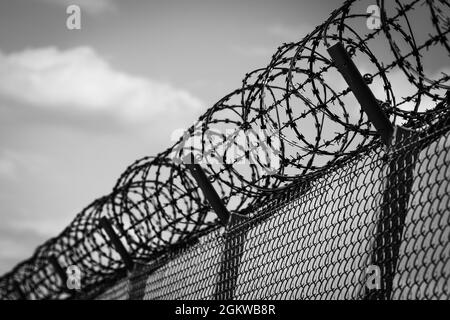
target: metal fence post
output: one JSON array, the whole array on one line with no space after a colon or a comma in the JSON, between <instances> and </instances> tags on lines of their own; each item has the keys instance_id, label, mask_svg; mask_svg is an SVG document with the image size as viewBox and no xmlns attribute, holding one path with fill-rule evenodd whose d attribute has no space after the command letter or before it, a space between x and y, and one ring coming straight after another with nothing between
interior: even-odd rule
<instances>
[{"instance_id":1,"label":"metal fence post","mask_svg":"<svg viewBox=\"0 0 450 320\"><path fill-rule=\"evenodd\" d=\"M99 222L101 227L107 234L112 244L121 257L128 271L132 271L134 266L134 264L130 256L126 250L119 237L114 230L110 223L108 219L104 217L102 217Z\"/></svg>"},{"instance_id":2,"label":"metal fence post","mask_svg":"<svg viewBox=\"0 0 450 320\"><path fill-rule=\"evenodd\" d=\"M61 266L58 261L56 257L52 256L50 258L49 256L49 261L55 271L58 275L62 283L64 290L65 292L67 289L67 276L66 272Z\"/></svg>"},{"instance_id":3,"label":"metal fence post","mask_svg":"<svg viewBox=\"0 0 450 320\"><path fill-rule=\"evenodd\" d=\"M417 157L417 149L398 155L393 159L388 159L388 172L386 188L384 192L380 218L378 220L374 246L370 263L379 267L381 271L381 290L366 290L365 299L390 299L392 291L405 220L408 208L408 203L413 181L413 166ZM327 49L337 69L342 75L360 104L367 116L378 132L382 140L388 148L388 152L392 153L399 149L405 141L409 141L417 134L412 131L398 126L394 127L379 105L375 97L363 78L361 74L342 44L339 42Z\"/></svg>"},{"instance_id":4,"label":"metal fence post","mask_svg":"<svg viewBox=\"0 0 450 320\"><path fill-rule=\"evenodd\" d=\"M339 42L328 49L328 51L336 67L346 81L367 116L378 132L385 144L389 145L394 132L394 128L388 118L379 106L375 97L365 81L363 77L347 52L342 43Z\"/></svg>"},{"instance_id":5,"label":"metal fence post","mask_svg":"<svg viewBox=\"0 0 450 320\"><path fill-rule=\"evenodd\" d=\"M194 178L214 211L218 217L221 224L225 226L229 222L230 218L230 214L225 206L200 165L195 162L192 155L187 157L189 163L185 163L185 165L189 170L191 174Z\"/></svg>"}]
</instances>

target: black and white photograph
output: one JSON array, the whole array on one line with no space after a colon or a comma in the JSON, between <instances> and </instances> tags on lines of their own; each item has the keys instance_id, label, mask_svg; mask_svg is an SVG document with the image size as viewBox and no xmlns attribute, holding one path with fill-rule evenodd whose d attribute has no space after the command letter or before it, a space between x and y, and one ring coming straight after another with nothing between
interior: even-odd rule
<instances>
[{"instance_id":1,"label":"black and white photograph","mask_svg":"<svg viewBox=\"0 0 450 320\"><path fill-rule=\"evenodd\" d=\"M287 318L283 302L309 300L450 300L450 0L0 0L0 300L172 300L161 314L175 319L247 316Z\"/></svg>"}]
</instances>

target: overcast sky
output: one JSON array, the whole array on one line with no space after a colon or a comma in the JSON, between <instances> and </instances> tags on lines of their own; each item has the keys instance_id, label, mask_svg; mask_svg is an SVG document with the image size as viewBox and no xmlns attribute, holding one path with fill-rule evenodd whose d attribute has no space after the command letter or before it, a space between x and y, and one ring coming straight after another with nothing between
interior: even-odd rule
<instances>
[{"instance_id":1,"label":"overcast sky","mask_svg":"<svg viewBox=\"0 0 450 320\"><path fill-rule=\"evenodd\" d=\"M109 193L120 173L137 158L158 153L171 144L170 135L173 130L186 127L217 100L239 86L245 73L268 63L272 54L280 43L298 40L324 19L338 5L337 1L264 0L244 1L193 1L45 0L0 0L0 274L6 272L18 262L30 256L37 245L60 232L80 210L97 197ZM66 25L66 7L70 4L79 4L81 8L81 30L67 30Z\"/></svg>"}]
</instances>

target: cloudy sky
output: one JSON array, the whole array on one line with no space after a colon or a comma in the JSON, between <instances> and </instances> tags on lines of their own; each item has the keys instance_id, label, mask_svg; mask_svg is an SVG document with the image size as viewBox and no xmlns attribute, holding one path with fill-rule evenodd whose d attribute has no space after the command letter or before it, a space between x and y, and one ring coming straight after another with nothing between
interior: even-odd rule
<instances>
[{"instance_id":1,"label":"cloudy sky","mask_svg":"<svg viewBox=\"0 0 450 320\"><path fill-rule=\"evenodd\" d=\"M120 173L138 157L156 154L171 143L170 138L172 130L186 127L218 99L238 87L243 76L247 71L266 65L277 46L284 42L297 40L323 20L338 5L336 1L265 0L225 1L203 0L176 1L168 0L137 1L101 0L1 0L0 6L0 274L6 272L18 262L30 256L37 245L60 232L72 219L77 212L97 197L109 193ZM81 30L67 30L66 25L66 7L77 3L81 8Z\"/></svg>"}]
</instances>

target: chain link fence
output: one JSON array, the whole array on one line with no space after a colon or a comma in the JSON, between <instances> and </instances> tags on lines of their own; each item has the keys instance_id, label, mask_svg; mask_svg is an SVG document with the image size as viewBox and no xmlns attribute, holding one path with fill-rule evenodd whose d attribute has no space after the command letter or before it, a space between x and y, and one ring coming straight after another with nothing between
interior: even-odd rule
<instances>
[{"instance_id":1,"label":"chain link fence","mask_svg":"<svg viewBox=\"0 0 450 320\"><path fill-rule=\"evenodd\" d=\"M247 217L235 219L228 227L215 230L187 248L168 254L151 267L139 267L129 276L97 297L101 299L131 298L136 299L370 299L374 298L397 299L450 299L450 119L447 114L444 120L431 128L426 136L404 140L399 148L388 150L376 143L368 150L329 170L305 184L301 183L280 194ZM371 288L370 266L381 271L372 275L376 287ZM404 163L406 155L414 155L414 161ZM409 190L407 195L401 192L402 187Z\"/></svg>"}]
</instances>

